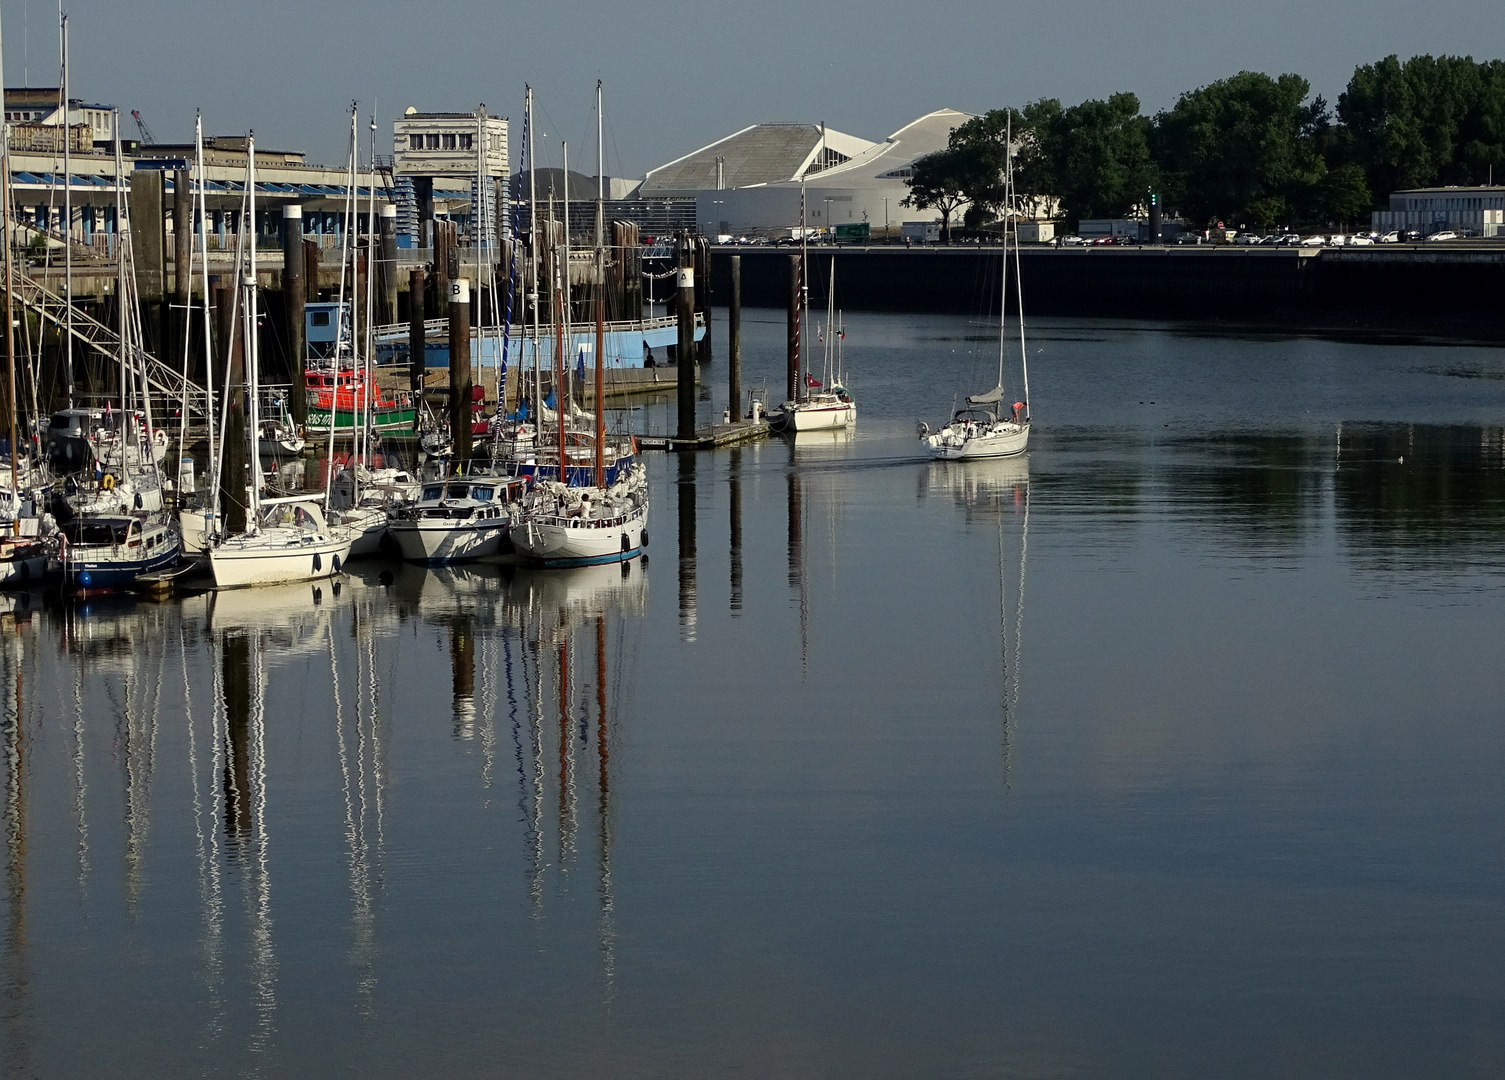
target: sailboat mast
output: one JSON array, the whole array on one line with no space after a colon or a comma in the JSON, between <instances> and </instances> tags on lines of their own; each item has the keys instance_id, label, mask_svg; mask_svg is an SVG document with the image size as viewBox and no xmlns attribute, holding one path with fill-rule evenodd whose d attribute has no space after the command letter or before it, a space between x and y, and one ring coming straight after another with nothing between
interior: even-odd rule
<instances>
[{"instance_id":1,"label":"sailboat mast","mask_svg":"<svg viewBox=\"0 0 1505 1080\"><path fill-rule=\"evenodd\" d=\"M542 394L541 371L541 336L540 303L542 296L542 283L540 279L540 251L533 123L533 94L531 86L525 86L525 113L526 149L528 160L530 245L530 267L532 290L532 333L534 360L533 370L534 378L533 406L535 431L541 435L541 408Z\"/></svg>"},{"instance_id":2,"label":"sailboat mast","mask_svg":"<svg viewBox=\"0 0 1505 1080\"><path fill-rule=\"evenodd\" d=\"M218 457L215 452L216 445L213 340L210 307L211 296L208 263L207 234L208 227L201 112L196 115L195 135L196 195L203 296L202 323L205 363L206 409L210 464L211 519L218 529L219 505Z\"/></svg>"},{"instance_id":3,"label":"sailboat mast","mask_svg":"<svg viewBox=\"0 0 1505 1080\"><path fill-rule=\"evenodd\" d=\"M1022 294L1022 275L1020 249L1018 233L1018 216L1015 195L1012 159L1011 116L1008 129L1010 134L1006 148L1007 178L1006 197L1011 219L1005 223L1006 235L1012 229L1016 284L1021 361L1025 420L1029 417L1029 395L1024 308Z\"/></svg>"},{"instance_id":4,"label":"sailboat mast","mask_svg":"<svg viewBox=\"0 0 1505 1080\"><path fill-rule=\"evenodd\" d=\"M376 221L376 142L377 124L373 112L369 126L369 152L367 238L366 242L367 262L365 305L365 357L362 383L366 398L365 423L362 428L361 460L368 458L374 419L374 403L371 399L377 395L374 358L374 337L376 249L377 226ZM360 498L359 468L352 475L354 501L359 504Z\"/></svg>"},{"instance_id":5,"label":"sailboat mast","mask_svg":"<svg viewBox=\"0 0 1505 1080\"><path fill-rule=\"evenodd\" d=\"M66 375L66 396L68 408L73 408L75 391L73 356L73 286L71 233L72 215L71 182L71 131L69 127L70 91L68 45L68 16L62 13L61 0L59 0L60 26L61 94L63 153L65 300L64 367ZM119 128L117 120L115 136L118 144Z\"/></svg>"},{"instance_id":6,"label":"sailboat mast","mask_svg":"<svg viewBox=\"0 0 1505 1080\"><path fill-rule=\"evenodd\" d=\"M564 191L563 206L563 257L560 268L563 300L561 315L565 328L565 339L570 355L564 363L565 372L564 377L566 387L570 392L561 401L568 399L572 402L571 370L574 348L572 323L572 292L570 278L570 189L567 142L561 141Z\"/></svg>"},{"instance_id":7,"label":"sailboat mast","mask_svg":"<svg viewBox=\"0 0 1505 1080\"><path fill-rule=\"evenodd\" d=\"M251 468L251 530L256 531L259 522L262 475L258 442L260 425L259 406L259 380L258 309L257 286L258 282L257 251L258 228L255 186L255 156L254 133L249 133L247 143L247 196L248 214L247 231L249 258L249 271L245 281L246 295L243 307L247 366L247 390L249 417L247 425L248 452Z\"/></svg>"},{"instance_id":8,"label":"sailboat mast","mask_svg":"<svg viewBox=\"0 0 1505 1080\"><path fill-rule=\"evenodd\" d=\"M800 188L800 253L796 275L795 354L795 401L804 401L807 397L807 378L802 360L802 347L807 321L807 292L805 282L807 253L806 198L805 182L802 176Z\"/></svg>"},{"instance_id":9,"label":"sailboat mast","mask_svg":"<svg viewBox=\"0 0 1505 1080\"><path fill-rule=\"evenodd\" d=\"M4 222L4 242L5 344L11 487L17 510L11 521L12 535L19 535L20 529L18 467L19 447L13 292L12 202L8 114L0 109L0 222ZM3 67L3 30L0 30L0 87L4 86Z\"/></svg>"},{"instance_id":10,"label":"sailboat mast","mask_svg":"<svg viewBox=\"0 0 1505 1080\"><path fill-rule=\"evenodd\" d=\"M118 370L120 402L120 448L122 473L126 464L125 449L129 435L129 427L126 416L128 410L127 397L127 343L130 338L129 329L129 300L126 275L126 249L122 245L118 251L116 285L118 344ZM117 178L123 177L123 159L117 110L115 117L114 162ZM125 221L123 204L124 197L121 184L116 183L116 211L117 233L121 222Z\"/></svg>"},{"instance_id":11,"label":"sailboat mast","mask_svg":"<svg viewBox=\"0 0 1505 1080\"><path fill-rule=\"evenodd\" d=\"M604 443L605 439L604 412L604 371L606 284L604 226L604 152L602 114L602 82L598 78L596 107L597 115L597 151L596 250L596 323L594 376L595 446L594 459L596 487L604 489Z\"/></svg>"}]
</instances>

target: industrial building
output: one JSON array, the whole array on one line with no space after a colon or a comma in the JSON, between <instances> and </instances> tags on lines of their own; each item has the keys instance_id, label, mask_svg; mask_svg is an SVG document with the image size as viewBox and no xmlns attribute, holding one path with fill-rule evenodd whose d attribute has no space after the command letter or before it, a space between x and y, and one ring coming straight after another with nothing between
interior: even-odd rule
<instances>
[{"instance_id":1,"label":"industrial building","mask_svg":"<svg viewBox=\"0 0 1505 1080\"><path fill-rule=\"evenodd\" d=\"M694 201L695 219L702 232L747 236L769 236L801 226L833 232L838 226L866 224L874 234L886 229L896 233L903 221L938 221L940 213L904 207L914 159L944 148L952 130L971 115L945 108L922 116L877 143L818 124L770 123L750 126L649 172L635 194L637 200Z\"/></svg>"},{"instance_id":2,"label":"industrial building","mask_svg":"<svg viewBox=\"0 0 1505 1080\"><path fill-rule=\"evenodd\" d=\"M398 243L405 248L433 246L426 225L435 219L435 181L448 181L469 187L470 199L471 242L477 246L494 246L507 208L508 144L508 120L489 115L483 105L473 112L421 112L410 106L394 124L393 177L397 208Z\"/></svg>"},{"instance_id":3,"label":"industrial building","mask_svg":"<svg viewBox=\"0 0 1505 1080\"><path fill-rule=\"evenodd\" d=\"M1388 211L1373 211L1371 228L1376 232L1385 233L1394 230L1415 230L1427 235L1446 230L1468 236L1493 237L1505 235L1505 186L1478 186L1474 187L1437 187L1397 191L1390 195Z\"/></svg>"}]
</instances>

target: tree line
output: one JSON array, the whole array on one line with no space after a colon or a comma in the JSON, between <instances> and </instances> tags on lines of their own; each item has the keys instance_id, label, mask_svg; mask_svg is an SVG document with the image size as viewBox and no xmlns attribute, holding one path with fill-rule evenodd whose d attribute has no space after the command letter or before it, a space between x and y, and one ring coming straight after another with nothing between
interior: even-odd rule
<instances>
[{"instance_id":1,"label":"tree line","mask_svg":"<svg viewBox=\"0 0 1505 1080\"><path fill-rule=\"evenodd\" d=\"M1006 150L1012 131L1015 185L1025 212L1048 209L1074 227L1081 219L1127 217L1143 210L1155 194L1165 213L1200 229L1217 223L1257 230L1366 221L1371 210L1383 208L1391 191L1421 186L1489 184L1496 169L1505 183L1505 61L1425 55L1401 61L1394 55L1356 69L1333 109L1299 74L1270 75L1247 71L1181 94L1171 109L1144 116L1136 94L1125 92L1067 107L1050 98L973 117L952 131L946 148L914 161L908 204L940 211L947 234L955 211L967 204L965 223L976 228L1003 215Z\"/></svg>"}]
</instances>

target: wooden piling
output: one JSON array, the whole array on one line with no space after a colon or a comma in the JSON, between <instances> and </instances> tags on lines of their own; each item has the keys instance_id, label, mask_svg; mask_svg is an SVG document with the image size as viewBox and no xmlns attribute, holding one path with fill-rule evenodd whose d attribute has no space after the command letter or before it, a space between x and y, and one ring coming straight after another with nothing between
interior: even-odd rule
<instances>
[{"instance_id":1,"label":"wooden piling","mask_svg":"<svg viewBox=\"0 0 1505 1080\"><path fill-rule=\"evenodd\" d=\"M472 381L470 338L471 321L470 317L471 297L470 280L460 276L452 281L448 307L449 331L449 406L454 456L455 461L468 461L472 455Z\"/></svg>"},{"instance_id":2,"label":"wooden piling","mask_svg":"<svg viewBox=\"0 0 1505 1080\"><path fill-rule=\"evenodd\" d=\"M415 430L423 413L422 398L425 376L426 333L425 329L426 307L425 301L426 275L422 268L410 270L409 317L410 389L417 412L415 419Z\"/></svg>"},{"instance_id":3,"label":"wooden piling","mask_svg":"<svg viewBox=\"0 0 1505 1080\"><path fill-rule=\"evenodd\" d=\"M380 272L379 281L382 304L378 320L389 325L398 321L398 262L396 228L396 205L388 204L382 206L380 212Z\"/></svg>"},{"instance_id":4,"label":"wooden piling","mask_svg":"<svg viewBox=\"0 0 1505 1080\"><path fill-rule=\"evenodd\" d=\"M789 260L789 288L787 300L787 362L786 401L798 401L798 386L800 359L799 320L800 278L800 260L798 255L790 255Z\"/></svg>"},{"instance_id":5,"label":"wooden piling","mask_svg":"<svg viewBox=\"0 0 1505 1080\"><path fill-rule=\"evenodd\" d=\"M290 408L295 422L301 425L307 422L307 403L304 373L307 357L306 326L306 261L303 248L302 207L294 204L283 207L283 255L282 290L287 323L287 347L291 377Z\"/></svg>"},{"instance_id":6,"label":"wooden piling","mask_svg":"<svg viewBox=\"0 0 1505 1080\"><path fill-rule=\"evenodd\" d=\"M733 254L730 258L730 297L728 317L729 342L728 357L729 419L734 423L742 418L741 393L741 257Z\"/></svg>"},{"instance_id":7,"label":"wooden piling","mask_svg":"<svg viewBox=\"0 0 1505 1080\"><path fill-rule=\"evenodd\" d=\"M236 332L237 316L236 291L220 283L215 288L216 335L218 339L217 354L224 359L220 382L221 392L228 400L225 424L221 437L223 444L223 465L220 475L220 503L223 528L227 534L244 533L247 525L246 488L247 477L246 436L244 406L244 350L240 335Z\"/></svg>"},{"instance_id":8,"label":"wooden piling","mask_svg":"<svg viewBox=\"0 0 1505 1080\"><path fill-rule=\"evenodd\" d=\"M692 238L686 233L680 236L676 303L678 323L678 334L676 351L677 369L677 396L678 412L677 437L681 439L693 439L695 434L696 352L694 337L695 323L694 301L695 279L693 264Z\"/></svg>"}]
</instances>

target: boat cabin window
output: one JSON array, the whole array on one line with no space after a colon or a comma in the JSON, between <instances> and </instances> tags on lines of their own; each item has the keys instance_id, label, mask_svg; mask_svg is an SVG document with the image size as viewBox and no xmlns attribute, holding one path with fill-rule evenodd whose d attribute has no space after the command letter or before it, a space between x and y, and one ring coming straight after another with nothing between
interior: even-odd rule
<instances>
[{"instance_id":1,"label":"boat cabin window","mask_svg":"<svg viewBox=\"0 0 1505 1080\"><path fill-rule=\"evenodd\" d=\"M126 543L131 531L132 522L124 521L113 522L109 521L75 520L62 527L62 531L70 544L77 546L117 546Z\"/></svg>"},{"instance_id":2,"label":"boat cabin window","mask_svg":"<svg viewBox=\"0 0 1505 1080\"><path fill-rule=\"evenodd\" d=\"M442 484L432 484L424 487L422 494L423 500L433 500L442 498L444 489Z\"/></svg>"},{"instance_id":3,"label":"boat cabin window","mask_svg":"<svg viewBox=\"0 0 1505 1080\"><path fill-rule=\"evenodd\" d=\"M491 486L481 486L477 485L471 487L470 492L471 498L481 502L490 501L494 498L495 492L495 488Z\"/></svg>"},{"instance_id":4,"label":"boat cabin window","mask_svg":"<svg viewBox=\"0 0 1505 1080\"><path fill-rule=\"evenodd\" d=\"M330 313L326 311L318 311L310 313L310 319L311 325L321 327L326 327L330 325Z\"/></svg>"}]
</instances>

